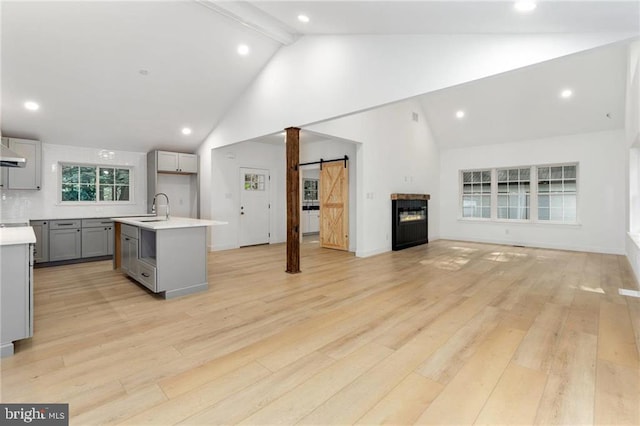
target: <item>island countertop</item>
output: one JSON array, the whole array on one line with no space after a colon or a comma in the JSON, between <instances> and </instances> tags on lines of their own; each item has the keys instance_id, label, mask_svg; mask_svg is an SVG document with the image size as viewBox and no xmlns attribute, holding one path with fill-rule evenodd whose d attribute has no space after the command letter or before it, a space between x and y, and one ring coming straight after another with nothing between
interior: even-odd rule
<instances>
[{"instance_id":1,"label":"island countertop","mask_svg":"<svg viewBox=\"0 0 640 426\"><path fill-rule=\"evenodd\" d=\"M206 220L190 218L176 217L171 217L167 220L161 216L142 216L138 217L121 217L111 218L114 222L118 222L143 228L154 230L170 229L183 228L202 227L220 225L224 225L228 223L226 222L214 220Z\"/></svg>"},{"instance_id":2,"label":"island countertop","mask_svg":"<svg viewBox=\"0 0 640 426\"><path fill-rule=\"evenodd\" d=\"M0 228L0 245L4 246L4 245L27 244L36 242L36 238L32 227L28 226L22 227Z\"/></svg>"}]
</instances>

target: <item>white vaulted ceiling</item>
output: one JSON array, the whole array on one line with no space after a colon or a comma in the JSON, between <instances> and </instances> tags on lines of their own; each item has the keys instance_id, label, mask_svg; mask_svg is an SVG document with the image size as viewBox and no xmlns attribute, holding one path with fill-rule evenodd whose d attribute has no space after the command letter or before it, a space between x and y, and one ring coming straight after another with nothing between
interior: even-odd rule
<instances>
[{"instance_id":1,"label":"white vaulted ceiling","mask_svg":"<svg viewBox=\"0 0 640 426\"><path fill-rule=\"evenodd\" d=\"M228 107L281 45L195 2L80 2L10 2L2 1L2 134L10 136L33 137L51 143L140 151L160 148L192 151L206 137ZM23 102L30 99L40 102L41 108L36 114L23 109ZM240 57L235 50L240 42L251 46L251 55ZM186 138L180 133L184 126L192 127L193 133Z\"/></svg>"},{"instance_id":2,"label":"white vaulted ceiling","mask_svg":"<svg viewBox=\"0 0 640 426\"><path fill-rule=\"evenodd\" d=\"M152 149L195 150L280 48L310 34L470 34L640 32L639 1L542 1L533 15L515 15L511 1L285 1L220 2L212 0L160 1L104 1L35 2L1 1L1 61L1 129L4 136L35 138L50 143L145 152ZM586 130L585 121L601 123L604 113L612 112L614 116L599 127L619 125L624 94L619 78L624 69L623 47L589 63L587 70L579 55L562 59L564 65L554 66L554 61L523 70L519 78L511 73L426 95L423 104L437 138L447 141L488 141L507 136L489 132L495 128L473 124L482 113L495 118L512 112L514 103L532 102L526 119L512 120L522 131L518 138L551 131L574 132ZM576 73L576 95L572 100L576 116L550 115L546 90L555 90L552 77L573 69ZM466 129L451 121L451 108L460 104L470 109ZM609 92L585 92L587 84L597 82L598 75ZM36 114L23 109L25 100L35 100L42 106ZM241 58L235 50L241 42L250 46L250 54ZM309 24L301 24L296 17L303 12L311 18ZM595 100L607 102L590 109L581 105ZM186 125L194 130L186 137L180 131ZM575 125L572 130L559 127L560 117L566 125ZM488 90L491 99L481 100ZM483 112L470 112L473 105ZM538 91L529 82L539 82Z\"/></svg>"},{"instance_id":3,"label":"white vaulted ceiling","mask_svg":"<svg viewBox=\"0 0 640 426\"><path fill-rule=\"evenodd\" d=\"M564 135L603 131L623 128L625 120L625 101L627 57L627 46L623 43L576 54L427 94L419 97L424 111L436 139L441 147L452 148L510 142ZM562 90L572 90L572 96L567 98L560 97ZM457 111L465 111L462 119L455 116Z\"/></svg>"}]
</instances>

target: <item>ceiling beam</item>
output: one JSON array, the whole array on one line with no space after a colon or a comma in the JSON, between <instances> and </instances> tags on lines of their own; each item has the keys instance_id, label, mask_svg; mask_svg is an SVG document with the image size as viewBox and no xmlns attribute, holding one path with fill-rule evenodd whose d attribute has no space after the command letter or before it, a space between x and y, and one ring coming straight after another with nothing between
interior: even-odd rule
<instances>
[{"instance_id":1,"label":"ceiling beam","mask_svg":"<svg viewBox=\"0 0 640 426\"><path fill-rule=\"evenodd\" d=\"M194 0L199 4L259 33L260 34L284 45L289 45L296 41L298 37L294 30L265 12L245 1L229 1L221 2L213 0Z\"/></svg>"}]
</instances>

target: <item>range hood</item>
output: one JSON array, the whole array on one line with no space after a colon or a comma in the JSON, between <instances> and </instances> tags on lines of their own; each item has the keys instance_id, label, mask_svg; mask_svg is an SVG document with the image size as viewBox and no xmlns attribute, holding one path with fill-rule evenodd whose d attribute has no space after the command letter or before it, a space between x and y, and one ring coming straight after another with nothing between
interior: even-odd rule
<instances>
[{"instance_id":1,"label":"range hood","mask_svg":"<svg viewBox=\"0 0 640 426\"><path fill-rule=\"evenodd\" d=\"M0 167L18 167L22 168L26 166L26 159L22 156L9 149L9 148L3 145L0 145Z\"/></svg>"}]
</instances>

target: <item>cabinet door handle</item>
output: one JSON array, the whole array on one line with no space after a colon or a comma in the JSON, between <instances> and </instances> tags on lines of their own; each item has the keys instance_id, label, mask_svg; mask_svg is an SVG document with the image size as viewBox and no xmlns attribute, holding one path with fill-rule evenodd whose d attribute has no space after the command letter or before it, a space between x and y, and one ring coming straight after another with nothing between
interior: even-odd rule
<instances>
[{"instance_id":1,"label":"cabinet door handle","mask_svg":"<svg viewBox=\"0 0 640 426\"><path fill-rule=\"evenodd\" d=\"M143 272L144 273L141 273L142 276L147 278L151 276L150 275Z\"/></svg>"},{"instance_id":2,"label":"cabinet door handle","mask_svg":"<svg viewBox=\"0 0 640 426\"><path fill-rule=\"evenodd\" d=\"M129 241L130 239L129 238L125 238L125 241Z\"/></svg>"},{"instance_id":3,"label":"cabinet door handle","mask_svg":"<svg viewBox=\"0 0 640 426\"><path fill-rule=\"evenodd\" d=\"M72 223L60 223L57 225L62 226L70 226L74 224Z\"/></svg>"},{"instance_id":4,"label":"cabinet door handle","mask_svg":"<svg viewBox=\"0 0 640 426\"><path fill-rule=\"evenodd\" d=\"M80 232L80 229L77 229L77 232Z\"/></svg>"}]
</instances>

